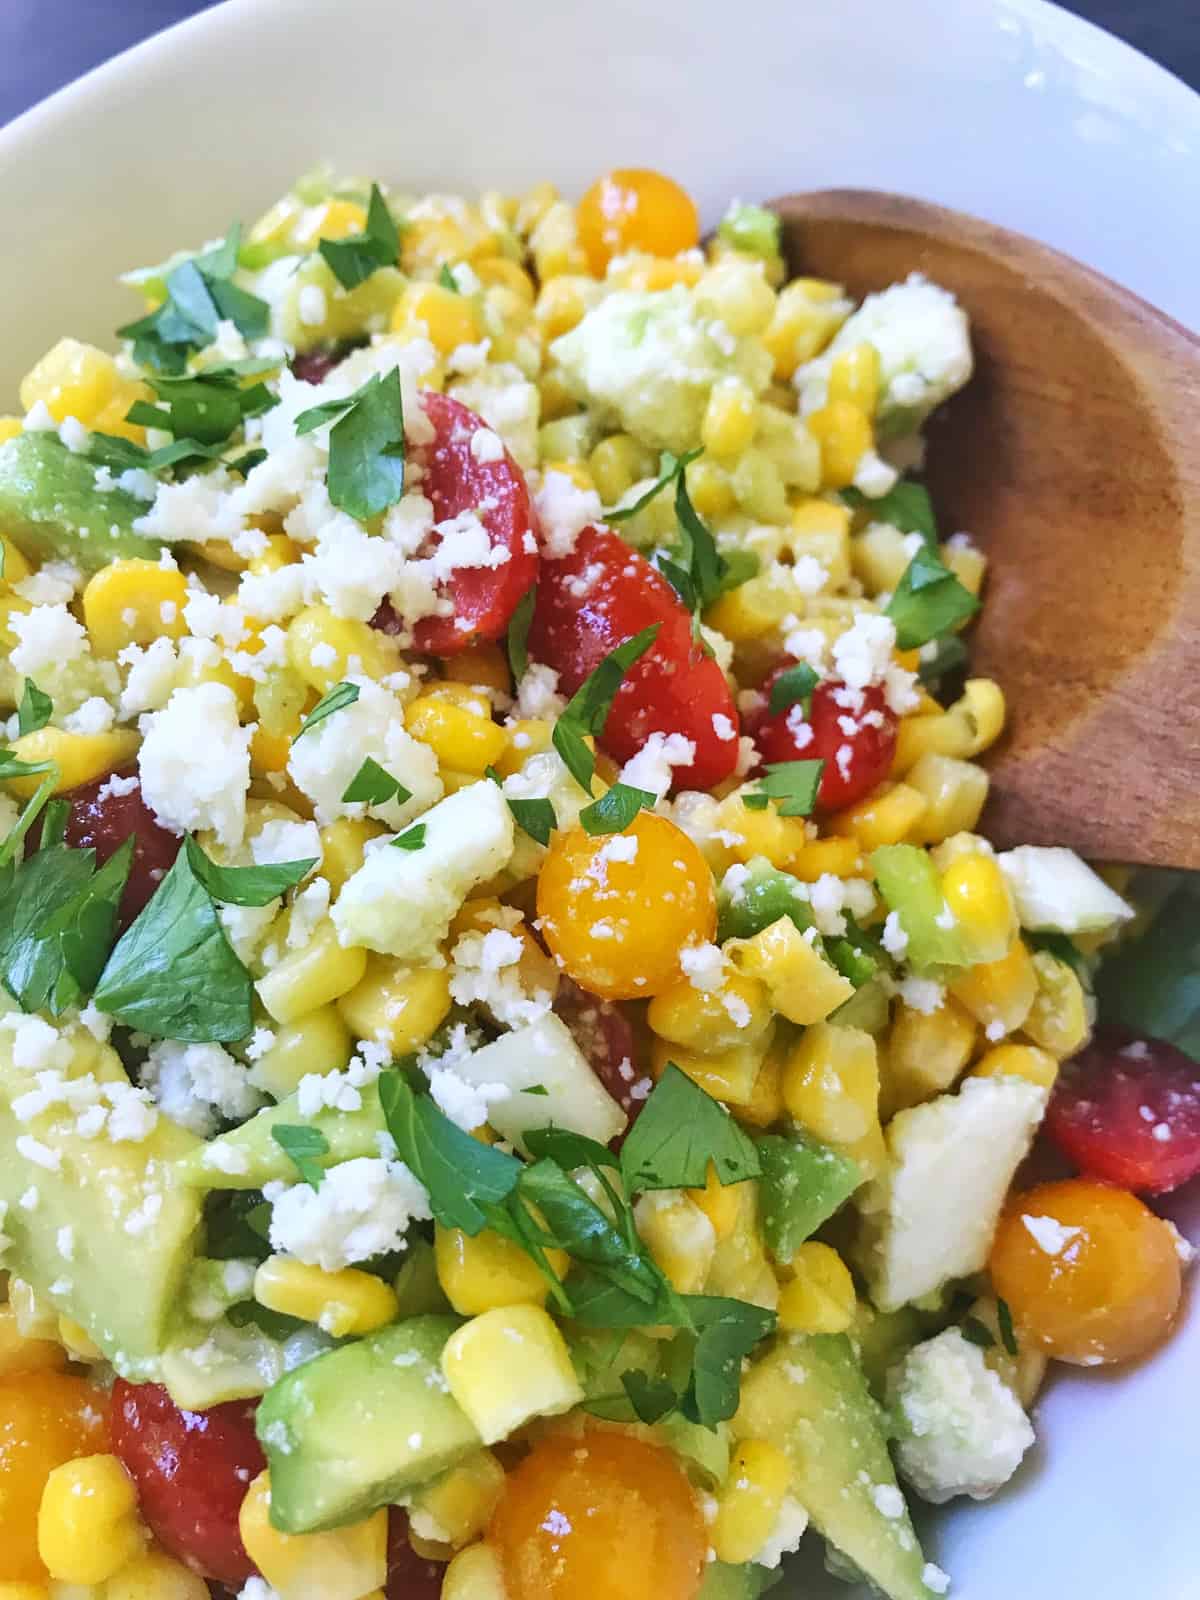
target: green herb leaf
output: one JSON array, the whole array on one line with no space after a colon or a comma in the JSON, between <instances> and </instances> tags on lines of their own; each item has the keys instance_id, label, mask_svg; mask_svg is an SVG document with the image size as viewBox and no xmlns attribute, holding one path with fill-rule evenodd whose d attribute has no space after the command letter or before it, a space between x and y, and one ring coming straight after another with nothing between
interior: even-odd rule
<instances>
[{"instance_id":1,"label":"green herb leaf","mask_svg":"<svg viewBox=\"0 0 1200 1600\"><path fill-rule=\"evenodd\" d=\"M527 670L529 664L527 642L537 597L536 583L523 595L512 614L507 632L506 644L509 663L514 679L518 683Z\"/></svg>"},{"instance_id":2,"label":"green herb leaf","mask_svg":"<svg viewBox=\"0 0 1200 1600\"><path fill-rule=\"evenodd\" d=\"M378 185L372 183L365 233L340 240L320 240L318 249L344 289L353 289L370 277L378 268L398 265L399 253L399 233Z\"/></svg>"},{"instance_id":3,"label":"green herb leaf","mask_svg":"<svg viewBox=\"0 0 1200 1600\"><path fill-rule=\"evenodd\" d=\"M447 263L443 263L440 267L437 282L452 293L459 294L459 288L453 272Z\"/></svg>"},{"instance_id":4,"label":"green herb leaf","mask_svg":"<svg viewBox=\"0 0 1200 1600\"><path fill-rule=\"evenodd\" d=\"M621 1150L621 1169L627 1193L674 1188L704 1188L710 1161L722 1185L734 1184L761 1175L761 1163L755 1144L726 1111L674 1064L670 1063L633 1123Z\"/></svg>"},{"instance_id":5,"label":"green herb leaf","mask_svg":"<svg viewBox=\"0 0 1200 1600\"><path fill-rule=\"evenodd\" d=\"M274 1124L271 1130L272 1137L294 1164L301 1180L318 1192L326 1175L319 1158L330 1153L330 1144L319 1128L307 1125Z\"/></svg>"},{"instance_id":6,"label":"green herb leaf","mask_svg":"<svg viewBox=\"0 0 1200 1600\"><path fill-rule=\"evenodd\" d=\"M1015 1358L1018 1354L1018 1345L1015 1333L1011 1311L1005 1299L997 1297L997 1316L1001 1340L1006 1351L1010 1356Z\"/></svg>"},{"instance_id":7,"label":"green herb leaf","mask_svg":"<svg viewBox=\"0 0 1200 1600\"><path fill-rule=\"evenodd\" d=\"M686 1315L682 1310L682 1300L664 1281L658 1300L650 1306L642 1299L596 1272L580 1270L572 1274L570 1294L573 1319L582 1326L618 1330L660 1325L679 1326L686 1324Z\"/></svg>"},{"instance_id":8,"label":"green herb leaf","mask_svg":"<svg viewBox=\"0 0 1200 1600\"><path fill-rule=\"evenodd\" d=\"M506 803L517 825L540 845L548 845L551 832L558 826L557 819L552 802L547 798L513 799L506 797Z\"/></svg>"},{"instance_id":9,"label":"green herb leaf","mask_svg":"<svg viewBox=\"0 0 1200 1600\"><path fill-rule=\"evenodd\" d=\"M776 716L794 704L802 704L806 718L810 714L812 694L820 680L819 675L812 666L805 662L798 662L781 674L772 685L768 707L769 715Z\"/></svg>"},{"instance_id":10,"label":"green herb leaf","mask_svg":"<svg viewBox=\"0 0 1200 1600\"><path fill-rule=\"evenodd\" d=\"M534 1157L553 1160L566 1170L589 1166L599 1171L605 1168L619 1169L620 1163L614 1152L605 1145L584 1135L557 1126L526 1130L522 1142Z\"/></svg>"},{"instance_id":11,"label":"green herb leaf","mask_svg":"<svg viewBox=\"0 0 1200 1600\"><path fill-rule=\"evenodd\" d=\"M112 943L117 907L131 863L133 841L127 840L97 873L94 850L75 850L58 843L47 844L9 874L0 903L0 972L9 991L26 1010L47 1010L57 1016L89 994Z\"/></svg>"},{"instance_id":12,"label":"green herb leaf","mask_svg":"<svg viewBox=\"0 0 1200 1600\"><path fill-rule=\"evenodd\" d=\"M685 1418L711 1428L735 1415L739 1399L742 1360L776 1327L775 1313L736 1299L702 1296L686 1296L683 1301L695 1325L700 1329L693 1355L693 1371L680 1406Z\"/></svg>"},{"instance_id":13,"label":"green herb leaf","mask_svg":"<svg viewBox=\"0 0 1200 1600\"><path fill-rule=\"evenodd\" d=\"M416 1094L398 1070L384 1071L379 1080L379 1095L389 1133L396 1144L398 1155L429 1192L431 1209L436 1220L444 1226L458 1228L470 1235L478 1235L489 1219L484 1207L500 1205L515 1190L523 1165L515 1158L476 1140L447 1119L427 1094Z\"/></svg>"},{"instance_id":14,"label":"green herb leaf","mask_svg":"<svg viewBox=\"0 0 1200 1600\"><path fill-rule=\"evenodd\" d=\"M231 320L246 339L259 338L267 332L270 310L265 302L235 286L229 279L235 264L240 227L234 224L226 241L218 248L180 263L165 276L165 300L149 314L118 329L118 336L132 340L134 357L141 364L162 374L183 374L189 352L207 347L215 339L219 320Z\"/></svg>"},{"instance_id":15,"label":"green herb leaf","mask_svg":"<svg viewBox=\"0 0 1200 1600\"><path fill-rule=\"evenodd\" d=\"M677 1408L680 1399L672 1384L664 1378L651 1376L637 1369L632 1369L621 1374L621 1382L638 1421L650 1425L657 1423Z\"/></svg>"},{"instance_id":16,"label":"green herb leaf","mask_svg":"<svg viewBox=\"0 0 1200 1600\"><path fill-rule=\"evenodd\" d=\"M590 797L595 767L594 755L584 742L585 735L599 737L602 733L614 699L629 668L649 650L657 637L661 625L656 623L616 646L584 681L568 702L553 729L552 740L557 751L574 778Z\"/></svg>"},{"instance_id":17,"label":"green herb leaf","mask_svg":"<svg viewBox=\"0 0 1200 1600\"><path fill-rule=\"evenodd\" d=\"M722 592L727 571L727 563L717 550L713 535L695 509L688 493L684 474L681 469L676 479L675 510L682 534L681 546L696 598L697 609L704 610Z\"/></svg>"},{"instance_id":18,"label":"green herb leaf","mask_svg":"<svg viewBox=\"0 0 1200 1600\"><path fill-rule=\"evenodd\" d=\"M890 524L903 533L917 532L921 534L929 551L936 556L938 544L937 523L930 496L924 485L910 480L903 480L884 496L871 499L855 488L841 490L842 501L855 511L867 511L872 521Z\"/></svg>"},{"instance_id":19,"label":"green herb leaf","mask_svg":"<svg viewBox=\"0 0 1200 1600\"><path fill-rule=\"evenodd\" d=\"M33 763L27 762L18 757L11 749L0 749L0 780L5 780L50 771L55 764L48 761Z\"/></svg>"},{"instance_id":20,"label":"green herb leaf","mask_svg":"<svg viewBox=\"0 0 1200 1600\"><path fill-rule=\"evenodd\" d=\"M47 725L53 713L53 700L38 688L31 679L25 678L24 689L18 712L18 727L20 736L35 732Z\"/></svg>"},{"instance_id":21,"label":"green herb leaf","mask_svg":"<svg viewBox=\"0 0 1200 1600\"><path fill-rule=\"evenodd\" d=\"M810 816L814 808L825 763L821 760L798 760L787 762L768 764L757 793L743 796L744 803L749 805L753 798L761 803L751 809L763 809L767 801L774 801L781 816Z\"/></svg>"},{"instance_id":22,"label":"green herb leaf","mask_svg":"<svg viewBox=\"0 0 1200 1600\"><path fill-rule=\"evenodd\" d=\"M228 462L228 469L244 477L248 476L253 469L267 459L267 450L259 448L255 448Z\"/></svg>"},{"instance_id":23,"label":"green herb leaf","mask_svg":"<svg viewBox=\"0 0 1200 1600\"><path fill-rule=\"evenodd\" d=\"M666 488L680 477L688 465L704 453L701 447L679 456L667 451L660 454L659 473L653 484L640 495L637 500L627 506L610 508L602 512L603 521L610 524L618 524L630 519L642 511Z\"/></svg>"},{"instance_id":24,"label":"green herb leaf","mask_svg":"<svg viewBox=\"0 0 1200 1600\"><path fill-rule=\"evenodd\" d=\"M976 1317L969 1316L964 1318L959 1327L960 1334L970 1342L984 1349L992 1348L996 1341L990 1329Z\"/></svg>"},{"instance_id":25,"label":"green herb leaf","mask_svg":"<svg viewBox=\"0 0 1200 1600\"><path fill-rule=\"evenodd\" d=\"M393 847L409 851L419 850L424 847L426 835L426 824L418 823L391 841Z\"/></svg>"},{"instance_id":26,"label":"green herb leaf","mask_svg":"<svg viewBox=\"0 0 1200 1600\"><path fill-rule=\"evenodd\" d=\"M942 679L964 667L970 658L966 644L958 634L949 633L933 641L934 651L926 660L924 650L918 665L918 680L926 687L939 683Z\"/></svg>"},{"instance_id":27,"label":"green herb leaf","mask_svg":"<svg viewBox=\"0 0 1200 1600\"><path fill-rule=\"evenodd\" d=\"M193 874L215 901L247 907L264 907L300 882L307 873L318 864L318 858L244 867L225 867L212 862L190 835L185 840L185 849Z\"/></svg>"},{"instance_id":28,"label":"green herb leaf","mask_svg":"<svg viewBox=\"0 0 1200 1600\"><path fill-rule=\"evenodd\" d=\"M17 821L4 837L0 847L0 871L8 867L13 860L31 826L58 786L61 774L56 762L24 763L14 756L11 751L0 750L0 778L17 776L25 772L45 774L35 793L26 803Z\"/></svg>"},{"instance_id":29,"label":"green herb leaf","mask_svg":"<svg viewBox=\"0 0 1200 1600\"><path fill-rule=\"evenodd\" d=\"M395 504L403 494L405 463L403 403L399 371L395 367L384 376L375 375L356 395L352 407L331 429L329 441L328 491L333 504L359 520L369 519Z\"/></svg>"},{"instance_id":30,"label":"green herb leaf","mask_svg":"<svg viewBox=\"0 0 1200 1600\"><path fill-rule=\"evenodd\" d=\"M314 727L334 713L358 701L360 691L357 685L343 681L335 685L322 697L305 718L296 734L295 739L302 737Z\"/></svg>"},{"instance_id":31,"label":"green herb leaf","mask_svg":"<svg viewBox=\"0 0 1200 1600\"><path fill-rule=\"evenodd\" d=\"M531 1096L548 1097L549 1092L545 1085L540 1084L536 1084L527 1087L518 1092Z\"/></svg>"},{"instance_id":32,"label":"green herb leaf","mask_svg":"<svg viewBox=\"0 0 1200 1600\"><path fill-rule=\"evenodd\" d=\"M947 632L979 611L980 603L943 563L936 552L924 549L917 552L906 569L885 613L896 625L898 646L902 649L918 647Z\"/></svg>"},{"instance_id":33,"label":"green herb leaf","mask_svg":"<svg viewBox=\"0 0 1200 1600\"><path fill-rule=\"evenodd\" d=\"M580 811L579 821L589 835L596 836L621 832L630 825L641 809L653 810L658 797L651 792L617 782L598 800Z\"/></svg>"},{"instance_id":34,"label":"green herb leaf","mask_svg":"<svg viewBox=\"0 0 1200 1600\"><path fill-rule=\"evenodd\" d=\"M223 1042L247 1038L253 1028L252 985L249 974L228 943L212 898L192 869L189 852L183 849L145 908L115 946L101 974L94 996L97 1007L131 1028L157 1036L189 1042Z\"/></svg>"},{"instance_id":35,"label":"green herb leaf","mask_svg":"<svg viewBox=\"0 0 1200 1600\"><path fill-rule=\"evenodd\" d=\"M1101 964L1096 980L1101 1021L1121 1023L1137 1034L1165 1040L1200 1062L1200 893L1192 876L1184 877L1141 937L1121 943Z\"/></svg>"},{"instance_id":36,"label":"green herb leaf","mask_svg":"<svg viewBox=\"0 0 1200 1600\"><path fill-rule=\"evenodd\" d=\"M41 832L40 849L63 842L66 824L69 819L71 811L71 803L61 797L49 802L45 810Z\"/></svg>"},{"instance_id":37,"label":"green herb leaf","mask_svg":"<svg viewBox=\"0 0 1200 1600\"><path fill-rule=\"evenodd\" d=\"M661 1293L661 1274L634 1236L623 1233L575 1181L554 1160L540 1160L522 1170L518 1186L521 1197L534 1207L546 1224L540 1243L564 1249L576 1260L604 1274L606 1278L648 1307L654 1304Z\"/></svg>"},{"instance_id":38,"label":"green herb leaf","mask_svg":"<svg viewBox=\"0 0 1200 1600\"><path fill-rule=\"evenodd\" d=\"M367 756L341 798L344 803L361 803L381 805L393 799L406 803L411 797L411 792L372 758Z\"/></svg>"},{"instance_id":39,"label":"green herb leaf","mask_svg":"<svg viewBox=\"0 0 1200 1600\"><path fill-rule=\"evenodd\" d=\"M261 1262L272 1253L269 1241L271 1206L264 1201L261 1190L225 1190L212 1192L205 1199L205 1253L211 1258L221 1260L246 1258Z\"/></svg>"}]
</instances>

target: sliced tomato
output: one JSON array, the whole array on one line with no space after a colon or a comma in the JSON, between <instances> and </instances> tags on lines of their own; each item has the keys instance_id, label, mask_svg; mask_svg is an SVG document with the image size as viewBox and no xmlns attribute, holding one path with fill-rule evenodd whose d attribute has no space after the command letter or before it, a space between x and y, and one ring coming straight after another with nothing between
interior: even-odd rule
<instances>
[{"instance_id":1,"label":"sliced tomato","mask_svg":"<svg viewBox=\"0 0 1200 1600\"><path fill-rule=\"evenodd\" d=\"M446 1570L445 1565L422 1557L413 1548L410 1541L408 1518L403 1510L393 1506L389 1511L387 1557L387 1578L384 1593L387 1600L438 1600Z\"/></svg>"},{"instance_id":2,"label":"sliced tomato","mask_svg":"<svg viewBox=\"0 0 1200 1600\"><path fill-rule=\"evenodd\" d=\"M762 685L763 709L747 718L747 727L765 764L818 759L825 761L817 804L825 812L843 809L869 794L887 777L894 756L897 736L897 717L887 706L882 689L874 685L856 693L838 680L823 680L813 691L808 717L799 702L771 716L766 710L774 681L797 663L788 659L772 672Z\"/></svg>"},{"instance_id":3,"label":"sliced tomato","mask_svg":"<svg viewBox=\"0 0 1200 1600\"><path fill-rule=\"evenodd\" d=\"M256 1572L241 1540L238 1522L240 1508L250 1482L264 1469L265 1459L255 1433L254 1419L257 1402L230 1402L198 1413L176 1407L165 1387L156 1384L132 1385L118 1378L113 1388L111 1418L112 1447L136 1485L142 1519L163 1548L202 1577L237 1588Z\"/></svg>"},{"instance_id":4,"label":"sliced tomato","mask_svg":"<svg viewBox=\"0 0 1200 1600\"><path fill-rule=\"evenodd\" d=\"M132 864L119 907L118 925L123 931L144 907L178 854L183 840L162 827L143 800L136 769L130 768L74 789L65 796L71 807L64 833L64 843L74 848L95 848L97 865L103 864L129 836L134 839Z\"/></svg>"},{"instance_id":5,"label":"sliced tomato","mask_svg":"<svg viewBox=\"0 0 1200 1600\"><path fill-rule=\"evenodd\" d=\"M609 529L583 529L571 554L542 564L529 640L530 657L557 670L561 689L569 696L614 648L653 624L660 625L654 645L625 673L599 744L617 762L632 759L652 733L678 734L694 742L696 751L692 764L675 768L675 788L710 789L734 772L738 751L738 717L731 690L719 666L692 638L691 617L661 573Z\"/></svg>"},{"instance_id":6,"label":"sliced tomato","mask_svg":"<svg viewBox=\"0 0 1200 1600\"><path fill-rule=\"evenodd\" d=\"M645 1075L638 1067L634 1029L624 1010L618 1005L588 993L565 976L560 980L553 1008L568 1027L581 1051L606 1090L628 1115L630 1126L645 1104L646 1094L635 1095L635 1087L646 1082ZM626 1134L622 1134L611 1142L618 1148Z\"/></svg>"},{"instance_id":7,"label":"sliced tomato","mask_svg":"<svg viewBox=\"0 0 1200 1600\"><path fill-rule=\"evenodd\" d=\"M1058 1148L1086 1174L1144 1193L1165 1194L1200 1174L1200 1066L1166 1041L1138 1037L1125 1029L1109 1025L1099 1030L1087 1047L1062 1067L1046 1113L1046 1129Z\"/></svg>"},{"instance_id":8,"label":"sliced tomato","mask_svg":"<svg viewBox=\"0 0 1200 1600\"><path fill-rule=\"evenodd\" d=\"M538 577L538 550L532 508L524 476L506 449L496 460L479 459L472 453L471 438L487 425L463 404L436 392L422 392L423 408L436 433L433 443L413 449L414 458L424 471L418 487L432 502L435 521L442 522L468 512L475 512L487 533L496 566L457 567L445 582L442 593L453 605L452 615L422 618L413 627L413 644L418 651L441 656L453 655L480 641L495 641L503 635L518 603ZM386 600L373 619L373 625L390 634L405 631L402 621ZM424 554L428 555L441 541L436 532Z\"/></svg>"}]
</instances>

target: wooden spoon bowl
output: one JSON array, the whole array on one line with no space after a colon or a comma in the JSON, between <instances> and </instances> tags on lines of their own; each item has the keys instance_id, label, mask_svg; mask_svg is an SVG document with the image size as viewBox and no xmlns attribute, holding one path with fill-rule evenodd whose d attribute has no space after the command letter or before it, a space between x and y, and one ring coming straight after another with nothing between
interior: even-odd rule
<instances>
[{"instance_id":1,"label":"wooden spoon bowl","mask_svg":"<svg viewBox=\"0 0 1200 1600\"><path fill-rule=\"evenodd\" d=\"M962 214L891 194L846 190L794 195L775 201L791 269L841 282L857 297L918 271L955 293L971 317L976 376L930 423L927 478L945 535L966 529L990 557L985 607L970 637L972 672L997 678L1008 697L1011 727L989 760L993 788L982 826L998 844L1062 844L1094 859L1200 869L1200 341L1183 327L1102 276L1041 244Z\"/></svg>"}]
</instances>

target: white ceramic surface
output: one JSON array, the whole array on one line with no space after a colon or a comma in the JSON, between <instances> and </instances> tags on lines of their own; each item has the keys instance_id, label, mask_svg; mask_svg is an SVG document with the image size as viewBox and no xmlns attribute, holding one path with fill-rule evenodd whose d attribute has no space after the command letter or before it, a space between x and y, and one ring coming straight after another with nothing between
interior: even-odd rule
<instances>
[{"instance_id":1,"label":"white ceramic surface","mask_svg":"<svg viewBox=\"0 0 1200 1600\"><path fill-rule=\"evenodd\" d=\"M1200 98L1116 40L1037 0L554 0L424 0L231 0L107 65L0 132L0 307L0 410L11 409L17 379L60 332L103 340L132 310L115 273L216 234L235 216L250 217L317 159L412 186L517 186L547 175L572 192L612 164L656 164L690 185L712 221L729 196L758 197L825 185L879 186L968 209L1046 240L1110 274L1192 326L1200 326ZM1038 1408L1042 1444L1016 1486L989 1506L956 1508L932 1520L929 1547L967 1600L1200 1600L1195 1512L1200 1315L1163 1352L1136 1373L1058 1377ZM778 1594L819 1600L827 1585L792 1580ZM1200 1238L1200 1203L1179 1219Z\"/></svg>"}]
</instances>

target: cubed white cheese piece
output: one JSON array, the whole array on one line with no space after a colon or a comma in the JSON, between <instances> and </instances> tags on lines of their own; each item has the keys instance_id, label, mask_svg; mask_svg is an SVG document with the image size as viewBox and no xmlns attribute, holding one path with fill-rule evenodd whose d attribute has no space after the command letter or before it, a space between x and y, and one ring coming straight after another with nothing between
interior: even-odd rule
<instances>
[{"instance_id":1,"label":"cubed white cheese piece","mask_svg":"<svg viewBox=\"0 0 1200 1600\"><path fill-rule=\"evenodd\" d=\"M163 826L176 833L211 830L222 845L237 847L244 835L246 792L250 781L249 746L254 727L240 727L238 701L232 690L222 683L208 682L175 690L163 710L146 715L139 764L143 799Z\"/></svg>"},{"instance_id":2,"label":"cubed white cheese piece","mask_svg":"<svg viewBox=\"0 0 1200 1600\"><path fill-rule=\"evenodd\" d=\"M423 847L413 850L399 849L389 843L377 846L343 888L331 913L341 942L412 960L430 959L448 932L450 921L472 887L503 869L512 854L514 839L513 819L498 785L482 780L442 800L420 818L425 830Z\"/></svg>"},{"instance_id":3,"label":"cubed white cheese piece","mask_svg":"<svg viewBox=\"0 0 1200 1600\"><path fill-rule=\"evenodd\" d=\"M898 1427L896 1450L899 1470L922 1498L937 1505L962 1494L978 1501L988 1498L1013 1476L1035 1436L1032 1426L1012 1390L988 1367L981 1349L967 1340L957 1328L951 1328L911 1349L889 1374L888 1392Z\"/></svg>"},{"instance_id":4,"label":"cubed white cheese piece","mask_svg":"<svg viewBox=\"0 0 1200 1600\"><path fill-rule=\"evenodd\" d=\"M967 1078L958 1094L947 1094L896 1115L887 1128L888 1161L883 1173L861 1191L856 1201L863 1216L856 1254L876 1306L889 1311L934 1291L949 1280L979 1271L985 1265L999 1215L1017 1166L1026 1155L1045 1108L1046 1091L1038 1085L1009 1078Z\"/></svg>"},{"instance_id":5,"label":"cubed white cheese piece","mask_svg":"<svg viewBox=\"0 0 1200 1600\"><path fill-rule=\"evenodd\" d=\"M1112 889L1073 851L1060 847L1019 846L996 857L1012 891L1022 928L1032 931L1056 931L1068 934L1097 932L1134 917L1134 909Z\"/></svg>"},{"instance_id":6,"label":"cubed white cheese piece","mask_svg":"<svg viewBox=\"0 0 1200 1600\"><path fill-rule=\"evenodd\" d=\"M396 830L438 800L443 791L433 750L413 738L404 727L403 707L395 695L371 679L354 678L359 691L358 699L320 722L292 744L287 770L299 789L313 801L318 821L324 826L340 816L370 814ZM360 803L344 803L342 796L367 758L373 759L410 792L409 800L394 799L366 808Z\"/></svg>"}]
</instances>

